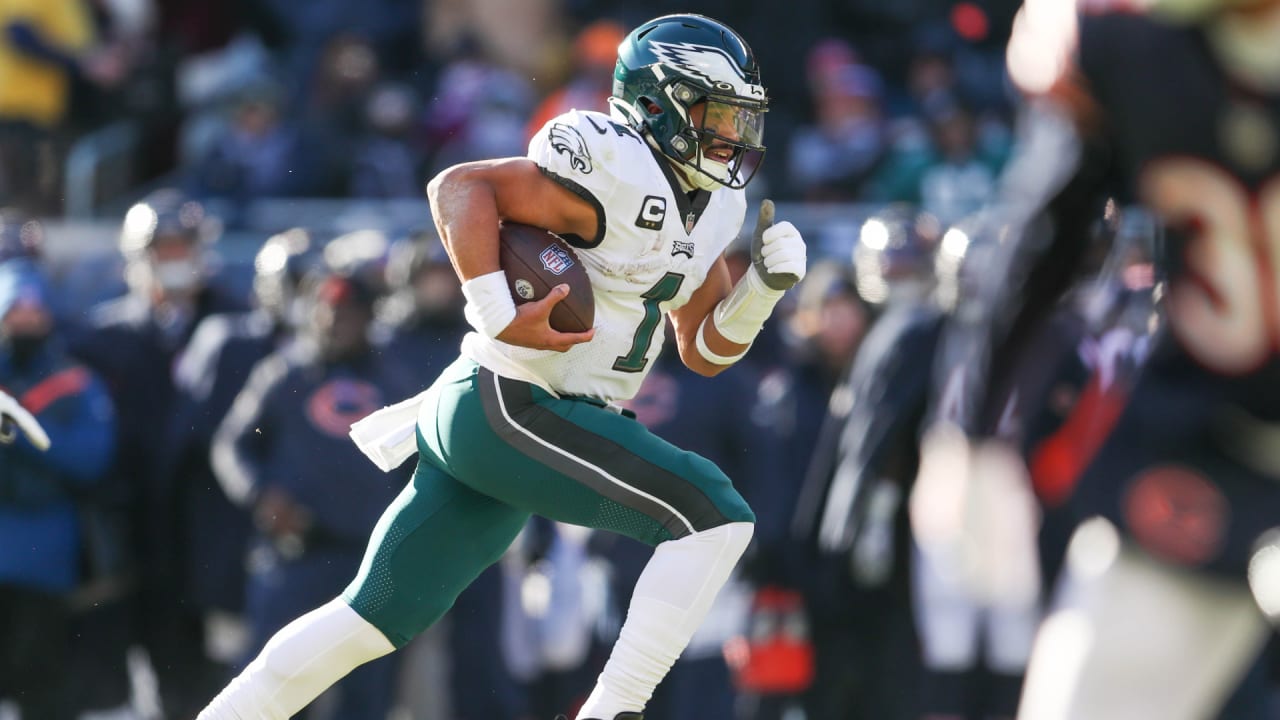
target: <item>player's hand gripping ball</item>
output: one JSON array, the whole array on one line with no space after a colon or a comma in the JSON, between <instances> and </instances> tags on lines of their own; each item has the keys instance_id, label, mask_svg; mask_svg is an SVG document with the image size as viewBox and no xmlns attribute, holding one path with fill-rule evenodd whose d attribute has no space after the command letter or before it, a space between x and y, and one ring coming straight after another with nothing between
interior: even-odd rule
<instances>
[{"instance_id":1,"label":"player's hand gripping ball","mask_svg":"<svg viewBox=\"0 0 1280 720\"><path fill-rule=\"evenodd\" d=\"M504 222L499 231L499 263L507 278L512 297L517 305L542 299L555 286L565 284L569 286L570 293L553 308L549 318L550 327L560 332L585 332L593 327L595 304L590 280L581 261L571 247L560 236L543 229L518 223Z\"/></svg>"}]
</instances>

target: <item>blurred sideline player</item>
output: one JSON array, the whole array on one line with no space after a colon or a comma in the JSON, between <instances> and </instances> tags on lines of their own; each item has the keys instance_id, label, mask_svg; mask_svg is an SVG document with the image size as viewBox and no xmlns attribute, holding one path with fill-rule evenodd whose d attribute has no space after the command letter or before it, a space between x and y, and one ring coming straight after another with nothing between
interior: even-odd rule
<instances>
[{"instance_id":1,"label":"blurred sideline player","mask_svg":"<svg viewBox=\"0 0 1280 720\"><path fill-rule=\"evenodd\" d=\"M230 665L243 651L248 636L242 624L247 546L251 531L251 516L228 499L210 466L210 448L214 434L257 362L293 340L302 302L298 292L303 275L315 264L318 253L309 232L301 228L293 228L267 238L255 256L253 266L253 310L215 313L200 321L174 363L174 420L170 425L161 457L162 476L170 479L178 498L176 505L183 516L181 542L188 603L199 610L205 631L204 654L213 664L189 679L191 702L202 702L230 676ZM188 707L184 713L171 708L175 714L193 715L199 708Z\"/></svg>"},{"instance_id":2,"label":"blurred sideline player","mask_svg":"<svg viewBox=\"0 0 1280 720\"><path fill-rule=\"evenodd\" d=\"M203 622L188 602L181 550L185 526L174 478L164 476L165 435L174 419L178 392L172 376L174 363L200 321L211 314L243 310L245 303L222 284L209 261L209 245L216 241L221 223L201 203L175 188L160 188L148 194L126 212L118 235L128 293L96 304L82 318L67 343L72 354L104 378L118 415L117 445L111 473L82 499L84 510L100 519L102 547L111 549L100 573L124 592L87 610L83 615L86 631L75 648L85 661L99 662L103 668L76 684L77 703L87 711L115 709L129 702L130 686L124 657L130 645L142 645L154 667L164 709L178 714L196 702L191 675L202 670Z\"/></svg>"},{"instance_id":3,"label":"blurred sideline player","mask_svg":"<svg viewBox=\"0 0 1280 720\"><path fill-rule=\"evenodd\" d=\"M640 720L654 689L686 646L751 539L755 516L727 477L707 459L664 442L611 404L633 397L660 351L663 315L672 319L681 358L692 370L712 377L744 356L776 303L805 273L805 244L790 222L772 223L773 204L762 202L753 266L735 286L722 254L742 228L746 209L745 188L758 164L767 99L754 55L736 31L703 15L657 17L632 31L620 47L610 114L573 110L550 121L529 145L528 156L466 163L447 169L427 185L432 215L468 298L465 315L477 332L467 334L460 357L423 394L378 413L352 430L358 444L386 470L419 453L414 478L379 521L360 572L342 595L277 632L258 657L200 715L201 720L288 717L350 670L397 649L439 619L468 585L506 550L530 515L617 532L656 547L638 581L618 640L578 718ZM558 333L547 324L551 308L568 290L559 285L542 300L515 307L498 260L498 221L523 222L557 232L573 245L591 280L597 310L595 327L583 333Z\"/></svg>"},{"instance_id":4,"label":"blurred sideline player","mask_svg":"<svg viewBox=\"0 0 1280 720\"><path fill-rule=\"evenodd\" d=\"M984 548L991 553L990 572L970 574L955 546L940 545L929 521L941 506L965 507L954 495L954 471L943 467L942 485L923 487L912 496L916 543L912 582L925 671L920 693L932 718L967 717L1013 717L1036 630L1041 618L1041 589L1054 586L1070 534L1081 514L1071 496L1076 460L1121 401L1150 339L1155 294L1144 261L1150 257L1133 239L1116 240L1115 222L1107 218L1089 240L1091 251L1066 292L1009 367L1001 395L999 418L992 433L1015 451L1018 464L1002 453L987 453L971 460L970 472L982 474L982 488L993 494L979 506L969 526L986 532ZM953 225L944 236L938 256L938 302L949 314L934 364L936 388L929 414L920 428L928 438L937 426L965 419L969 358L975 343L982 339L980 286L1006 229L1002 212L986 211Z\"/></svg>"},{"instance_id":5,"label":"blurred sideline player","mask_svg":"<svg viewBox=\"0 0 1280 720\"><path fill-rule=\"evenodd\" d=\"M851 259L857 293L880 310L831 397L825 421L792 527L816 555L804 583L812 611L818 675L806 701L806 710L814 717L830 717L858 707L858 717L894 718L911 716L924 693L913 681L915 654L902 518L902 499L914 475L917 432L926 404L935 346L946 316L934 300L933 258L938 234L938 220L907 205L891 205L864 221Z\"/></svg>"},{"instance_id":6,"label":"blurred sideline player","mask_svg":"<svg viewBox=\"0 0 1280 720\"><path fill-rule=\"evenodd\" d=\"M939 244L936 219L890 207L867 220L854 253L860 288L866 297L883 301L884 308L850 370L851 409L836 449L836 462L813 531L820 552L832 557L859 588L894 587L913 612L919 643L919 679L909 701L901 700L901 679L893 676L889 646L877 651L872 689L891 684L884 692L900 699L894 714L935 720L968 717L1012 717L1038 617L1036 592L992 601L955 582L956 572L927 553L914 552L902 531L904 503L919 466L918 443L922 429L951 413L963 390L947 383L953 363L964 363L965 332L976 279L985 272L1001 230L1000 213L977 214L950 227ZM1019 364L1020 405L1035 407L1049 382L1060 379L1062 365L1073 356L1080 332L1070 332L1043 347L1032 363ZM916 669L899 660L897 674ZM1015 437L1016 429L1007 427L1001 437ZM882 611L877 623L891 623ZM1023 551L1034 550L1028 538Z\"/></svg>"},{"instance_id":7,"label":"blurred sideline player","mask_svg":"<svg viewBox=\"0 0 1280 720\"><path fill-rule=\"evenodd\" d=\"M1169 329L1159 336L1128 400L1095 447L1081 447L1074 499L1104 518L1080 529L1072 541L1055 608L1037 638L1018 717L1023 720L1196 719L1214 716L1269 634L1262 606L1276 603L1275 546L1259 545L1280 520L1280 471L1270 437L1280 416L1280 313L1275 272L1280 253L1274 182L1280 167L1280 4L1272 0L1225 2L1158 2L1121 11L1052 0L1032 0L1021 11L1008 51L1010 72L1027 97L1019 155L1006 174L1002 199L1015 218L985 303L988 338L971 362L982 388L963 424L971 437L990 437L998 426L1012 366L1043 323L1088 252L1087 229L1107 199L1147 204L1168 230L1160 262L1169 279L1165 308ZM1008 451L983 441L969 455L990 467L1007 463ZM968 490L972 502L985 478L971 471Z\"/></svg>"}]
</instances>

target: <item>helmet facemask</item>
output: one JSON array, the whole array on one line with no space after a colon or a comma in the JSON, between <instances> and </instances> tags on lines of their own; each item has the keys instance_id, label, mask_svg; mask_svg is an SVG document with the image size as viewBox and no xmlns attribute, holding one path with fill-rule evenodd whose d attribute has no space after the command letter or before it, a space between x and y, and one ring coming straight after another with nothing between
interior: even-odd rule
<instances>
[{"instance_id":1,"label":"helmet facemask","mask_svg":"<svg viewBox=\"0 0 1280 720\"><path fill-rule=\"evenodd\" d=\"M686 85L678 85L672 93L683 116L683 130L671 138L672 158L683 167L690 182L702 190L713 190L720 186L738 189L745 187L758 169L765 151L762 141L765 108L762 102L745 101L732 95L715 95L697 96L694 90Z\"/></svg>"}]
</instances>

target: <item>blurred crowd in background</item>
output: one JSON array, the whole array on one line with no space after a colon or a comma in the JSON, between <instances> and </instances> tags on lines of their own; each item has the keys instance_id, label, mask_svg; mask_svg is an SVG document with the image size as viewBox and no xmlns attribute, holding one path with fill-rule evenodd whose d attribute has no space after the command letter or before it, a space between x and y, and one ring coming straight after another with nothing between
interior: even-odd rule
<instances>
[{"instance_id":1,"label":"blurred crowd in background","mask_svg":"<svg viewBox=\"0 0 1280 720\"><path fill-rule=\"evenodd\" d=\"M725 18L754 45L771 95L768 161L755 191L782 201L911 201L952 216L983 191L1008 149L1011 100L1003 74L1003 47L1016 3L1010 0L877 2L866 0L804 0L789 3L665 2L642 6L599 0L506 1L324 0L301 10L284 0L10 0L0 11L0 198L43 216L64 210L67 155L92 153L105 128L127 128L126 163L98 188L94 202L137 198L139 188L170 186L239 204L256 197L419 198L426 178L457 161L523 153L529 135L546 119L569 107L600 107L609 92L618 41L633 25L663 12L692 11Z\"/></svg>"},{"instance_id":2,"label":"blurred crowd in background","mask_svg":"<svg viewBox=\"0 0 1280 720\"><path fill-rule=\"evenodd\" d=\"M1098 221L1099 253L1026 381L1018 439L1033 467L1042 522L1036 544L1020 549L1039 570L1033 589L975 597L918 547L906 515L925 415L946 414L948 363L939 328L965 319L966 293L1000 227L981 211L1015 142L1003 51L1016 1L828 0L621 3L595 0L4 0L0 15L0 384L40 417L55 445L45 456L22 444L0 448L0 718L107 720L189 719L284 623L338 593L356 572L371 527L412 469L382 474L346 438L350 422L422 389L454 356L465 328L459 286L421 201L424 181L453 162L524 153L529 135L568 107L604 108L618 43L630 27L662 12L699 11L728 22L753 44L771 97L764 164L749 196L775 198L809 240L813 265L798 294L781 307L744 363L712 380L692 375L669 351L630 406L645 425L720 464L758 513L756 545L646 712L664 720L791 720L1012 718L1033 634L1075 518L1054 484L1053 443L1093 368L1131 371L1158 325L1159 280L1148 265L1158 235L1141 211L1116 208ZM308 718L547 719L580 703L610 647L649 549L614 536L534 520L505 557L464 593L446 620L399 653L361 668L315 704ZM359 200L410 201L413 212L355 228L308 221L308 210ZM1271 702L1274 683L1268 654L1233 701L1247 709ZM117 160L91 167L88 204L67 208L81 166L110 143ZM741 242L730 251L737 273L750 262Z\"/></svg>"}]
</instances>

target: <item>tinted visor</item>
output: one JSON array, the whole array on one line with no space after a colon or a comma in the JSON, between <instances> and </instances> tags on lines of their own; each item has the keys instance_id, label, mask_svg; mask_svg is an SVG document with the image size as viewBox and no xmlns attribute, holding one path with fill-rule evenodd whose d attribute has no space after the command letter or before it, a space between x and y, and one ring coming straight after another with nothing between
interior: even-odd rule
<instances>
[{"instance_id":1,"label":"tinted visor","mask_svg":"<svg viewBox=\"0 0 1280 720\"><path fill-rule=\"evenodd\" d=\"M762 150L765 108L762 104L745 102L730 98L712 96L706 98L703 120L699 132L704 141L714 139L753 150Z\"/></svg>"}]
</instances>

